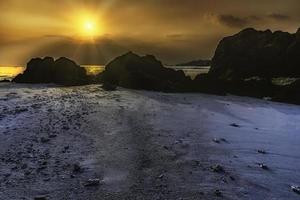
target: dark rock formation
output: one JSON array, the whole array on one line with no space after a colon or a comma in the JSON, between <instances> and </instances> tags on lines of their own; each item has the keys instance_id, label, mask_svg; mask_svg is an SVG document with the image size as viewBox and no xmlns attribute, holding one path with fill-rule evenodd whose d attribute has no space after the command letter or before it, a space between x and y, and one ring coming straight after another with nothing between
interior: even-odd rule
<instances>
[{"instance_id":1,"label":"dark rock formation","mask_svg":"<svg viewBox=\"0 0 300 200\"><path fill-rule=\"evenodd\" d=\"M115 91L117 88L117 86L110 84L106 82L106 84L105 82L102 86L102 89L106 91Z\"/></svg>"},{"instance_id":2,"label":"dark rock formation","mask_svg":"<svg viewBox=\"0 0 300 200\"><path fill-rule=\"evenodd\" d=\"M192 61L179 64L175 65L178 66L210 66L211 64L211 60L205 60L199 59L201 60L196 60Z\"/></svg>"},{"instance_id":3,"label":"dark rock formation","mask_svg":"<svg viewBox=\"0 0 300 200\"><path fill-rule=\"evenodd\" d=\"M11 80L3 79L5 80L1 80L0 83L9 83L10 81Z\"/></svg>"},{"instance_id":4,"label":"dark rock formation","mask_svg":"<svg viewBox=\"0 0 300 200\"><path fill-rule=\"evenodd\" d=\"M50 57L45 57L44 59L38 58L32 59L27 65L27 67L23 74L19 74L18 76L13 79L13 82L22 83L54 83L64 85L79 85L86 84L88 79L85 69L81 67L71 60L64 58L60 58L56 60Z\"/></svg>"},{"instance_id":5,"label":"dark rock formation","mask_svg":"<svg viewBox=\"0 0 300 200\"><path fill-rule=\"evenodd\" d=\"M272 33L270 30L262 31L258 31L252 28L248 28L235 35L225 38L219 43L212 61L212 66L209 74L215 78L226 79L242 79L255 76L267 78L283 76L296 77L300 77L300 29L294 34L278 31Z\"/></svg>"},{"instance_id":6,"label":"dark rock formation","mask_svg":"<svg viewBox=\"0 0 300 200\"><path fill-rule=\"evenodd\" d=\"M275 101L290 103L295 104L299 104L300 106L300 79L291 84L286 86L283 86L281 90L278 91L278 94L275 95L273 99Z\"/></svg>"},{"instance_id":7,"label":"dark rock formation","mask_svg":"<svg viewBox=\"0 0 300 200\"><path fill-rule=\"evenodd\" d=\"M194 91L212 94L222 95L231 94L242 96L248 96L261 98L264 97L273 97L279 89L281 87L273 85L269 79L260 79L238 80L228 80L220 79L213 77L209 75L200 75L195 78L194 83Z\"/></svg>"},{"instance_id":8,"label":"dark rock formation","mask_svg":"<svg viewBox=\"0 0 300 200\"><path fill-rule=\"evenodd\" d=\"M184 91L186 87L190 84L191 80L187 77L185 75L183 71L177 71L164 67L161 62L157 60L154 56L148 55L142 57L131 52L129 52L115 59L107 65L105 71L99 75L99 78L102 82L127 88L170 92L175 92Z\"/></svg>"}]
</instances>

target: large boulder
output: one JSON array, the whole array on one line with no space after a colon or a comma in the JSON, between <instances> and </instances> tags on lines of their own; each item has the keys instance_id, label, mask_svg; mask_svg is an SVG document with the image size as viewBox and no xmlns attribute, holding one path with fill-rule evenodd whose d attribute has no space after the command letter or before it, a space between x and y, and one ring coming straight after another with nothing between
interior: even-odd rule
<instances>
[{"instance_id":1,"label":"large boulder","mask_svg":"<svg viewBox=\"0 0 300 200\"><path fill-rule=\"evenodd\" d=\"M78 65L73 61L63 57L56 60L50 57L46 57L42 59L40 58L35 58L30 61L27 65L27 67L23 74L19 74L18 76L13 79L13 82L22 83L54 83L64 85L78 85L87 84L88 80L85 69Z\"/></svg>"},{"instance_id":2,"label":"large boulder","mask_svg":"<svg viewBox=\"0 0 300 200\"><path fill-rule=\"evenodd\" d=\"M127 88L170 92L174 92L185 91L187 86L191 82L190 78L186 77L183 71L176 71L172 69L164 67L160 61L158 61L153 55L140 56L131 52L125 54L116 58L111 62L107 65L105 71L98 76L102 82Z\"/></svg>"},{"instance_id":3,"label":"large boulder","mask_svg":"<svg viewBox=\"0 0 300 200\"><path fill-rule=\"evenodd\" d=\"M273 32L269 30L263 31L258 31L249 27L248 29L243 30L237 34L223 39L219 44L212 60L212 65L209 74L217 78L224 79L243 79L256 76L266 78L285 76L296 77L300 77L300 28L296 34L291 34L279 31Z\"/></svg>"}]
</instances>

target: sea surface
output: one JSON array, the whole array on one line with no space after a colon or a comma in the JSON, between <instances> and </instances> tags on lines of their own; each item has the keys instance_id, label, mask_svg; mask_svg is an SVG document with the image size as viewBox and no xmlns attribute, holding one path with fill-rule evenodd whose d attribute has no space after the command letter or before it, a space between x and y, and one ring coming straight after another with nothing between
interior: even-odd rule
<instances>
[{"instance_id":1,"label":"sea surface","mask_svg":"<svg viewBox=\"0 0 300 200\"><path fill-rule=\"evenodd\" d=\"M186 75L191 77L193 79L199 74L203 74L208 73L210 67L189 66L188 66L167 66L168 68L172 68L176 70L183 70ZM11 80L16 76L21 73L25 70L25 67L19 67L13 66L15 67L4 66L0 66L0 81L3 80ZM97 65L82 65L86 70L88 75L96 75L100 73L105 70L105 66Z\"/></svg>"}]
</instances>

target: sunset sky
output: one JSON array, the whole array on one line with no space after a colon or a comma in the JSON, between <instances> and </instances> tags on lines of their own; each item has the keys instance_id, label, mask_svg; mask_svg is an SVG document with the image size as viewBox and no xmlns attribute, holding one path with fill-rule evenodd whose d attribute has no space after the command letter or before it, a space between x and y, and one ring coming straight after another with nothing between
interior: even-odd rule
<instances>
[{"instance_id":1,"label":"sunset sky","mask_svg":"<svg viewBox=\"0 0 300 200\"><path fill-rule=\"evenodd\" d=\"M8 0L0 2L0 65L24 65L31 57L51 55L55 57L66 56L82 64L104 64L114 57L127 51L131 50L141 54L153 54L167 64L172 64L200 58L211 58L220 39L237 32L246 27L253 27L259 29L283 30L294 33L300 26L300 0L294 0L169 0L25 0Z\"/></svg>"}]
</instances>

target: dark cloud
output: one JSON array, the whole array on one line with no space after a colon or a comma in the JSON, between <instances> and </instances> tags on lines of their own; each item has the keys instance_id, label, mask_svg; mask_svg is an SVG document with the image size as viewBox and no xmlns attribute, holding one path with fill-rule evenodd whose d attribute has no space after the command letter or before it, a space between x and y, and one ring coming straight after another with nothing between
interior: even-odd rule
<instances>
[{"instance_id":1,"label":"dark cloud","mask_svg":"<svg viewBox=\"0 0 300 200\"><path fill-rule=\"evenodd\" d=\"M277 13L273 13L267 16L276 20L284 21L292 19L291 18L291 17L287 15Z\"/></svg>"},{"instance_id":2,"label":"dark cloud","mask_svg":"<svg viewBox=\"0 0 300 200\"><path fill-rule=\"evenodd\" d=\"M271 13L273 14L265 15L253 15L241 17L239 16L235 16L230 14L226 14L220 15L218 17L219 22L229 27L238 28L243 28L249 26L254 26L258 24L265 23L269 20L267 19L273 19L279 21L287 21L291 20L291 17L290 16L278 13Z\"/></svg>"},{"instance_id":3,"label":"dark cloud","mask_svg":"<svg viewBox=\"0 0 300 200\"><path fill-rule=\"evenodd\" d=\"M235 27L240 28L248 26L250 22L249 18L243 18L231 15L219 15L218 18L221 23L227 26L231 27Z\"/></svg>"}]
</instances>

